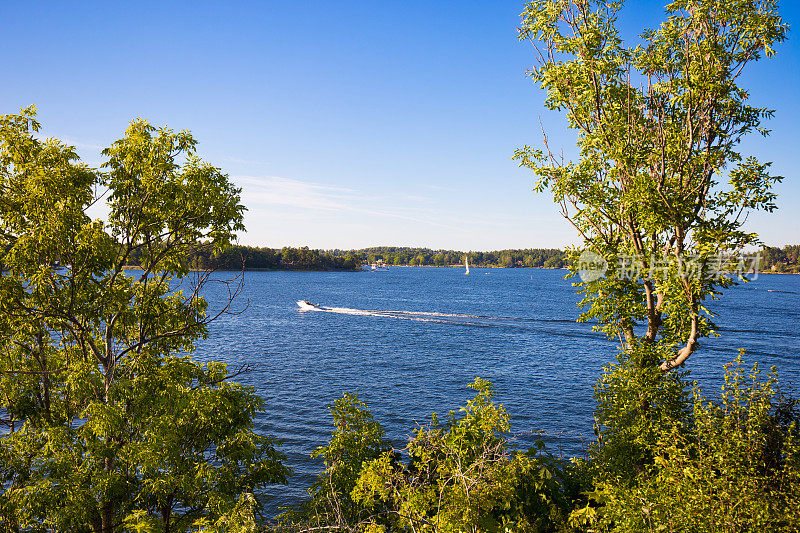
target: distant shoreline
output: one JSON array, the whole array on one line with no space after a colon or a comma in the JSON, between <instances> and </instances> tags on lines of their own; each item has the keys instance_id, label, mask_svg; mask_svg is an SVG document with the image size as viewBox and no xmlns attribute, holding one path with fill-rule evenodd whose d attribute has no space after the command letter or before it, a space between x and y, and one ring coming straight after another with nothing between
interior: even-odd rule
<instances>
[{"instance_id":1,"label":"distant shoreline","mask_svg":"<svg viewBox=\"0 0 800 533\"><path fill-rule=\"evenodd\" d=\"M251 267L253 268L235 269L189 269L190 272L208 272L212 271L225 272L239 272L243 271L250 272L350 272L354 273L363 272L371 272L371 269L344 269L322 268L265 268ZM490 265L492 266L474 266L473 269L509 269L532 270L568 270L568 267L546 267L542 266L538 267ZM456 264L451 265L393 265L389 266L388 270L396 268L464 268L464 265ZM789 272L759 271L757 275L800 275L800 272ZM121 268L124 270L143 270L142 267L135 265L126 265Z\"/></svg>"},{"instance_id":2,"label":"distant shoreline","mask_svg":"<svg viewBox=\"0 0 800 533\"><path fill-rule=\"evenodd\" d=\"M248 272L351 272L355 273L362 272L373 272L369 268L351 269L311 268L254 268L234 269L228 269L224 268L214 269L189 269L190 272L209 272L213 271L222 272L239 272L243 271ZM475 266L471 269L506 269L529 270L568 270L567 267L536 267L512 266L510 267L495 265L493 266ZM442 266L436 265L393 265L381 270L389 270L397 268L459 268L463 269L464 265L455 264ZM126 265L121 268L124 270L143 270L142 267L135 265Z\"/></svg>"},{"instance_id":3,"label":"distant shoreline","mask_svg":"<svg viewBox=\"0 0 800 533\"><path fill-rule=\"evenodd\" d=\"M365 270L359 269L345 269L323 268L270 268L250 267L252 268L234 269L219 268L217 269L199 269L193 268L187 269L191 272L213 272L211 271L228 272L255 271L276 272L362 272ZM137 265L126 265L121 268L124 270L143 270L143 268Z\"/></svg>"},{"instance_id":4,"label":"distant shoreline","mask_svg":"<svg viewBox=\"0 0 800 533\"><path fill-rule=\"evenodd\" d=\"M472 268L536 268L555 269L567 267L571 256L567 250L551 248L508 249L483 252L477 251L436 250L427 248L381 246L354 250L319 250L306 247L263 248L243 245L233 245L219 256L211 256L209 251L199 245L187 251L186 263L192 270L269 271L309 271L358 272L363 266L384 265L391 267L418 267L463 268L466 258ZM758 252L761 256L760 273L800 274L800 245L786 245L782 249L766 246ZM128 260L135 263L140 260L138 256L131 256Z\"/></svg>"}]
</instances>

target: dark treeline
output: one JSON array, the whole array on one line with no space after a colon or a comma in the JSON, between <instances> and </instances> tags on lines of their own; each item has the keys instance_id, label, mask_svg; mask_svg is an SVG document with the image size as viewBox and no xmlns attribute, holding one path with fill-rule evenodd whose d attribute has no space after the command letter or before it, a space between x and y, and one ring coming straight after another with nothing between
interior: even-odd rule
<instances>
[{"instance_id":1,"label":"dark treeline","mask_svg":"<svg viewBox=\"0 0 800 533\"><path fill-rule=\"evenodd\" d=\"M467 256L471 267L488 267L563 268L568 266L566 251L555 249L512 249L482 252L476 251L435 250L427 248L395 247L373 247L355 250L318 250L305 247L298 248L286 247L280 249L274 248L235 245L219 256L214 256L203 246L196 247L189 253L188 264L190 268L198 270L314 270L359 270L362 265L381 263L392 266L443 266L462 265ZM760 270L771 272L800 273L800 245L787 245L782 248L766 246L760 252ZM132 254L128 265L140 265L140 250Z\"/></svg>"},{"instance_id":2,"label":"dark treeline","mask_svg":"<svg viewBox=\"0 0 800 533\"><path fill-rule=\"evenodd\" d=\"M197 269L235 269L298 270L358 270L362 264L359 258L351 253L339 254L328 251L311 249L307 247L296 248L288 247L277 249L235 245L219 256L213 257L205 250L197 250L190 259L190 267Z\"/></svg>"},{"instance_id":3,"label":"dark treeline","mask_svg":"<svg viewBox=\"0 0 800 533\"><path fill-rule=\"evenodd\" d=\"M761 253L761 270L765 271L793 273L800 273L800 245L787 245L782 248L774 247L765 247Z\"/></svg>"},{"instance_id":4,"label":"dark treeline","mask_svg":"<svg viewBox=\"0 0 800 533\"><path fill-rule=\"evenodd\" d=\"M484 252L476 251L465 252L450 250L434 250L426 248L392 247L373 247L358 250L348 251L334 250L334 254L351 254L359 258L365 263L369 264L381 261L388 265L431 266L446 266L463 264L466 255L471 266L486 267L534 267L561 268L565 266L565 252L557 249L514 249Z\"/></svg>"},{"instance_id":5,"label":"dark treeline","mask_svg":"<svg viewBox=\"0 0 800 533\"><path fill-rule=\"evenodd\" d=\"M309 249L308 247L295 248L287 247L279 249L234 245L219 255L213 255L208 247L198 246L192 249L188 254L187 261L189 268L197 270L346 270L359 270L362 261L356 256L350 253L335 253L327 251ZM141 266L141 251L132 254L128 262L129 266Z\"/></svg>"},{"instance_id":6,"label":"dark treeline","mask_svg":"<svg viewBox=\"0 0 800 533\"><path fill-rule=\"evenodd\" d=\"M463 265L466 255L471 266L482 267L514 267L561 268L566 266L565 252L557 249L515 249L484 252L476 251L467 252L448 250L434 250L426 248L394 247L375 247L356 250L317 250L306 247L299 248L285 247L281 249L235 245L219 256L215 256L203 245L190 250L187 261L189 268L199 270L259 270L358 270L361 266L381 262L387 265L400 266L440 266ZM129 257L128 265L141 265L141 250Z\"/></svg>"}]
</instances>

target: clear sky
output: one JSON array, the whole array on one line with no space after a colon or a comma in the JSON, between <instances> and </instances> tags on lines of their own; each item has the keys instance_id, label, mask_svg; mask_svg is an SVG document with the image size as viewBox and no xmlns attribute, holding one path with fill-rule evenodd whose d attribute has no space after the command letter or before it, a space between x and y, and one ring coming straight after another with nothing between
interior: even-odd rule
<instances>
[{"instance_id":1,"label":"clear sky","mask_svg":"<svg viewBox=\"0 0 800 533\"><path fill-rule=\"evenodd\" d=\"M46 134L74 144L89 164L100 163L99 149L121 136L130 119L143 116L155 124L193 131L203 158L223 168L243 190L248 232L240 237L241 243L273 247L307 245L314 248L355 248L376 245L402 245L469 250L563 246L577 241L571 227L561 219L549 195L534 195L530 173L510 159L515 148L542 143L540 120L555 146L574 154L574 135L566 131L564 116L543 109L543 94L525 76L534 58L529 44L517 42L516 30L523 1L418 1L106 2L34 2L7 0L0 2L0 114L35 102ZM776 213L751 217L750 227L772 246L800 242L800 136L797 132L800 78L798 35L790 34L790 40L778 47L775 58L758 64L747 73L744 84L752 89L753 103L776 108L770 139L748 141L746 146L787 179L778 187L780 209ZM629 1L620 19L625 36L660 22L663 2ZM796 3L783 0L783 16L793 27L800 11Z\"/></svg>"}]
</instances>

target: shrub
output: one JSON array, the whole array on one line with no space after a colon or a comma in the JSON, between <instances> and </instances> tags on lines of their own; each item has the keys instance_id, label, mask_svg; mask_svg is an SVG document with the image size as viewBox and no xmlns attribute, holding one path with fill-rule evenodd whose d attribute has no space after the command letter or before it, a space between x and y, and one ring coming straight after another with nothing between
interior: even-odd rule
<instances>
[{"instance_id":1,"label":"shrub","mask_svg":"<svg viewBox=\"0 0 800 533\"><path fill-rule=\"evenodd\" d=\"M618 485L606 480L600 482L592 495L603 504L595 522L602 529L618 531L692 531L697 532L800 531L800 447L796 402L776 393L777 378L774 369L766 380L762 380L757 364L749 373L744 370L741 354L734 363L729 364L719 401L708 401L695 387L691 429L679 423L662 430L658 440L658 454L633 486Z\"/></svg>"},{"instance_id":2,"label":"shrub","mask_svg":"<svg viewBox=\"0 0 800 533\"><path fill-rule=\"evenodd\" d=\"M691 417L690 384L686 379L686 373L673 372L665 373L654 364L660 357L660 346L643 343L628 352L621 352L618 356L618 363L606 366L595 388L597 441L590 446L591 456L598 475L602 480L626 486L631 485L653 462L659 447L659 439L665 430L689 425Z\"/></svg>"},{"instance_id":3,"label":"shrub","mask_svg":"<svg viewBox=\"0 0 800 533\"><path fill-rule=\"evenodd\" d=\"M410 458L406 464L399 463L396 453L387 452L364 467L353 494L354 499L382 510L382 517L388 517L389 530L442 532L483 531L549 531L564 524L571 505L565 487L570 486L576 495L575 466L558 460L545 452L543 443L527 453L516 452L508 443L509 417L503 407L492 402L493 392L491 383L477 378L470 386L478 393L461 411L461 417L451 412L445 425L440 425L435 414L429 425L418 428L406 448ZM376 519L372 531L387 531L386 526Z\"/></svg>"},{"instance_id":4,"label":"shrub","mask_svg":"<svg viewBox=\"0 0 800 533\"><path fill-rule=\"evenodd\" d=\"M374 514L372 506L355 502L350 496L365 462L375 459L391 448L384 438L384 431L380 424L375 420L365 404L359 400L357 395L348 393L329 407L334 423L334 429L330 442L314 451L311 456L324 458L325 469L309 490L310 500L282 514L279 518L283 528L304 530L322 527L331 530L351 531Z\"/></svg>"}]
</instances>

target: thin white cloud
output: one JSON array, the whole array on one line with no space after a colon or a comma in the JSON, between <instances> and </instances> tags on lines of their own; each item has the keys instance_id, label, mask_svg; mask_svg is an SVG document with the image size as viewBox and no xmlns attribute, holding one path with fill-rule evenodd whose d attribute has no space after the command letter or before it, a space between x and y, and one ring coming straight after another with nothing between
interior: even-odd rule
<instances>
[{"instance_id":1,"label":"thin white cloud","mask_svg":"<svg viewBox=\"0 0 800 533\"><path fill-rule=\"evenodd\" d=\"M451 220L446 221L432 209L421 209L411 206L385 206L385 200L397 201L398 197L378 196L366 195L352 189L337 187L289 178L271 176L267 177L237 176L232 179L242 187L242 202L252 210L254 206L281 206L306 210L350 213L397 219L457 230L459 221ZM426 198L403 194L399 198L418 201ZM408 212L416 212L416 216L411 216Z\"/></svg>"},{"instance_id":2,"label":"thin white cloud","mask_svg":"<svg viewBox=\"0 0 800 533\"><path fill-rule=\"evenodd\" d=\"M244 199L246 204L278 205L308 209L337 211L346 210L348 206L343 201L349 197L353 199L357 198L356 192L348 189L334 187L293 179L272 176L260 178L247 176L238 176L233 178L236 183L242 186Z\"/></svg>"},{"instance_id":3,"label":"thin white cloud","mask_svg":"<svg viewBox=\"0 0 800 533\"><path fill-rule=\"evenodd\" d=\"M435 190L448 191L455 192L457 189L449 187L439 185L429 184L423 184L422 186L425 188Z\"/></svg>"},{"instance_id":4,"label":"thin white cloud","mask_svg":"<svg viewBox=\"0 0 800 533\"><path fill-rule=\"evenodd\" d=\"M425 196L414 195L408 194L403 194L402 197L403 198L407 200L418 202L429 202L434 201L430 198Z\"/></svg>"},{"instance_id":5,"label":"thin white cloud","mask_svg":"<svg viewBox=\"0 0 800 533\"><path fill-rule=\"evenodd\" d=\"M227 162L246 165L262 166L266 166L270 164L269 162L253 160L246 159L234 157L226 157L222 159L222 160Z\"/></svg>"},{"instance_id":6,"label":"thin white cloud","mask_svg":"<svg viewBox=\"0 0 800 533\"><path fill-rule=\"evenodd\" d=\"M79 149L88 150L102 151L105 147L98 144L91 143L78 141L68 137L64 137L66 138L61 138L62 142L68 145L73 146Z\"/></svg>"},{"instance_id":7,"label":"thin white cloud","mask_svg":"<svg viewBox=\"0 0 800 533\"><path fill-rule=\"evenodd\" d=\"M55 139L66 145L75 147L75 148L83 150L90 150L99 152L106 147L100 145L95 142L89 142L78 140L74 138L56 135L46 135L39 133L34 135L34 138L40 141L45 141L49 139Z\"/></svg>"},{"instance_id":8,"label":"thin white cloud","mask_svg":"<svg viewBox=\"0 0 800 533\"><path fill-rule=\"evenodd\" d=\"M379 244L415 245L461 249L499 249L534 245L534 241L546 233L552 241L563 242L570 233L568 228L546 224L522 206L514 210L509 206L499 214L496 205L478 205L467 203L457 195L431 195L432 199L428 201L422 185L409 180L397 184L390 190L379 180L369 182L355 189L305 180L272 176L234 176L231 181L243 188L241 201L248 209L245 222L249 230L242 242L255 245L306 245L322 248L356 248Z\"/></svg>"}]
</instances>

